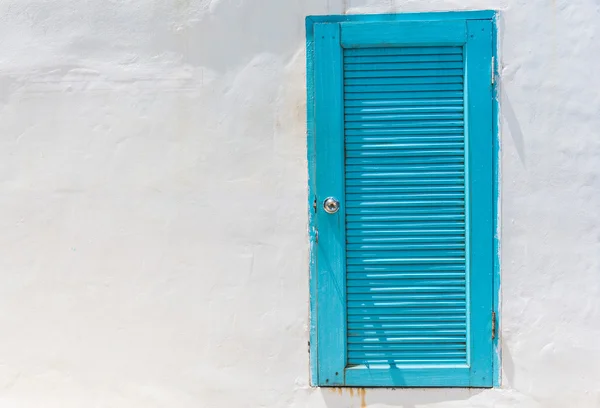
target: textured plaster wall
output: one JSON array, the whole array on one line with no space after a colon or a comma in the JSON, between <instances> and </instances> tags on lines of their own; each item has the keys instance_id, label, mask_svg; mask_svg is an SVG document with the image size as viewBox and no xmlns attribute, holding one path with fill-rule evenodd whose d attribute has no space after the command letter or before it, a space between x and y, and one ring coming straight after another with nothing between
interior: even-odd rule
<instances>
[{"instance_id":1,"label":"textured plaster wall","mask_svg":"<svg viewBox=\"0 0 600 408\"><path fill-rule=\"evenodd\" d=\"M600 74L600 3L596 0L380 0L3 0L0 11L0 408L304 407L327 408L355 407L454 408L478 407L577 408L600 407ZM304 17L308 14L474 9L500 9L502 188L502 389L487 390L321 390L308 387L308 269L305 126Z\"/></svg>"}]
</instances>

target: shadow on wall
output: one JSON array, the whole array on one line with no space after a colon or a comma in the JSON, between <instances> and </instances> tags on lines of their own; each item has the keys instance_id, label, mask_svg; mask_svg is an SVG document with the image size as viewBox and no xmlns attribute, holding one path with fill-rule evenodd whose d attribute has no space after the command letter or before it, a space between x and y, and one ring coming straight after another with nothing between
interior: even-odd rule
<instances>
[{"instance_id":1,"label":"shadow on wall","mask_svg":"<svg viewBox=\"0 0 600 408\"><path fill-rule=\"evenodd\" d=\"M345 408L358 407L362 408L373 405L391 406L401 408L415 408L424 405L468 400L485 391L484 389L469 389L465 388L447 389L428 389L422 388L400 389L394 389L394 393L387 388L321 388L320 392L327 408Z\"/></svg>"},{"instance_id":2,"label":"shadow on wall","mask_svg":"<svg viewBox=\"0 0 600 408\"><path fill-rule=\"evenodd\" d=\"M516 383L515 378L515 364L510 350L507 341L502 341L502 384L510 387L514 388Z\"/></svg>"},{"instance_id":3,"label":"shadow on wall","mask_svg":"<svg viewBox=\"0 0 600 408\"><path fill-rule=\"evenodd\" d=\"M507 125L515 146L519 158L524 167L526 167L526 161L524 141L524 136L516 114L512 106L512 104L508 96L503 89L501 92L501 114Z\"/></svg>"},{"instance_id":4,"label":"shadow on wall","mask_svg":"<svg viewBox=\"0 0 600 408\"><path fill-rule=\"evenodd\" d=\"M500 119L506 123L507 127L515 146L519 159L524 167L526 167L526 162L525 145L523 132L516 114L513 108L511 101L506 92L506 83L512 81L519 68L518 64L517 66L513 67L500 66L500 84L499 89ZM500 35L500 48L502 45L502 36L505 31L505 21L501 16L498 20L498 31ZM504 134L504 126L500 132L501 138Z\"/></svg>"}]
</instances>

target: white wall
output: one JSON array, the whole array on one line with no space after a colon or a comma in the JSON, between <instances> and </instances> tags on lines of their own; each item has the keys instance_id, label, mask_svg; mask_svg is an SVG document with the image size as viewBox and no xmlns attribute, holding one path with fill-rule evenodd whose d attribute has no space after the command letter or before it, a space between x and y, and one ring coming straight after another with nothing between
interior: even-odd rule
<instances>
[{"instance_id":1,"label":"white wall","mask_svg":"<svg viewBox=\"0 0 600 408\"><path fill-rule=\"evenodd\" d=\"M0 11L0 408L302 407L333 408L365 406L414 408L497 407L600 407L600 3L596 0L260 0L3 0ZM502 298L503 386L493 390L321 390L308 387L308 262L306 193L304 16L309 14L471 9L500 9L502 142Z\"/></svg>"}]
</instances>

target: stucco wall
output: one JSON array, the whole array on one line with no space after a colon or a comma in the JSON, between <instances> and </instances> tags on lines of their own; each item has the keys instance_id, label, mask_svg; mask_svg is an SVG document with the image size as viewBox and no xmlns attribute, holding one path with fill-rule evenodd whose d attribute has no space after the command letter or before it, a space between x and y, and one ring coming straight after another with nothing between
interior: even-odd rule
<instances>
[{"instance_id":1,"label":"stucco wall","mask_svg":"<svg viewBox=\"0 0 600 408\"><path fill-rule=\"evenodd\" d=\"M432 0L428 1L304 0L3 0L0 11L0 408L140 407L401 407L405 408L508 407L600 407L600 74L600 3L596 0ZM501 390L318 390L308 386L308 262L306 190L304 16L310 14L471 9L500 9L501 105L502 352L504 357Z\"/></svg>"}]
</instances>

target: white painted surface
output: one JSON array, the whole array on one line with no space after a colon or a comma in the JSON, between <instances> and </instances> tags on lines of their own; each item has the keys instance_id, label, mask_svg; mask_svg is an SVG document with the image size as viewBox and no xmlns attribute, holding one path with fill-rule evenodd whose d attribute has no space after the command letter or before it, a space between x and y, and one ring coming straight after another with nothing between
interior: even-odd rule
<instances>
[{"instance_id":1,"label":"white painted surface","mask_svg":"<svg viewBox=\"0 0 600 408\"><path fill-rule=\"evenodd\" d=\"M418 408L495 407L575 408L600 407L600 75L600 3L596 0L432 0L428 1L306 0L95 0L79 1L3 0L0 11L0 408L141 407L298 407L335 408L360 406ZM308 388L307 324L308 300L305 131L304 16L310 14L471 9L501 9L502 97L502 290L503 387L495 390L368 390L362 395Z\"/></svg>"}]
</instances>

